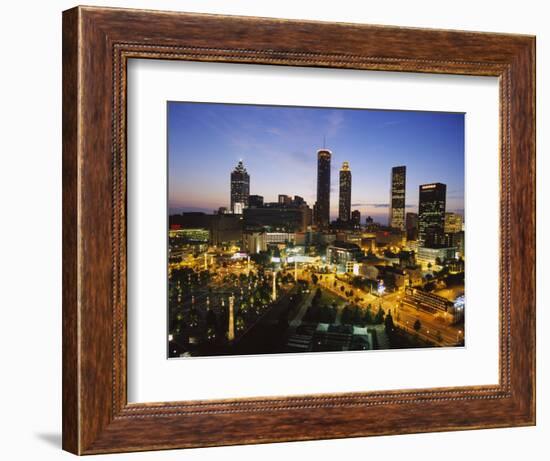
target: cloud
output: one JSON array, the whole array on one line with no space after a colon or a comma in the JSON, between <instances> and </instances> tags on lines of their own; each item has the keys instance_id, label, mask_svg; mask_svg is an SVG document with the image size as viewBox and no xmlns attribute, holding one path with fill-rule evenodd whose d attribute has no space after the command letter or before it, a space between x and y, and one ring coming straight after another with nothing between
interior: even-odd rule
<instances>
[{"instance_id":1,"label":"cloud","mask_svg":"<svg viewBox=\"0 0 550 461\"><path fill-rule=\"evenodd\" d=\"M357 203L352 203L352 206L355 207L364 207L383 208L389 208L389 204L387 203L368 203L361 202Z\"/></svg>"},{"instance_id":2,"label":"cloud","mask_svg":"<svg viewBox=\"0 0 550 461\"><path fill-rule=\"evenodd\" d=\"M338 110L333 110L328 114L327 118L328 124L326 130L326 135L328 138L335 137L340 130L343 126L345 119L343 112Z\"/></svg>"},{"instance_id":3,"label":"cloud","mask_svg":"<svg viewBox=\"0 0 550 461\"><path fill-rule=\"evenodd\" d=\"M371 203L359 202L357 203L352 203L353 208L354 207L362 207L381 208L388 208L390 207L389 203ZM413 208L416 206L411 204L407 204L406 206L405 204L405 208Z\"/></svg>"}]
</instances>

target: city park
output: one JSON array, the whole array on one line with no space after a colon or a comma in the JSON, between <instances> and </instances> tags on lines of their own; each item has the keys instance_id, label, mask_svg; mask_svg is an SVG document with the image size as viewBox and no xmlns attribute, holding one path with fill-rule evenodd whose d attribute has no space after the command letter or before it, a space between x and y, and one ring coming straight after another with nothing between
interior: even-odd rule
<instances>
[{"instance_id":1,"label":"city park","mask_svg":"<svg viewBox=\"0 0 550 461\"><path fill-rule=\"evenodd\" d=\"M446 312L434 312L423 308L422 303L411 303L404 288L387 290L382 280L369 282L352 274L339 272L320 257L313 263L299 263L290 258L285 262L259 254L249 255L232 250L210 249L169 265L169 306L168 357L174 357L358 350L364 350L460 346L464 344L463 322L453 322ZM447 296L455 296L458 291L449 286L445 290ZM437 278L432 276L424 283L437 284Z\"/></svg>"}]
</instances>

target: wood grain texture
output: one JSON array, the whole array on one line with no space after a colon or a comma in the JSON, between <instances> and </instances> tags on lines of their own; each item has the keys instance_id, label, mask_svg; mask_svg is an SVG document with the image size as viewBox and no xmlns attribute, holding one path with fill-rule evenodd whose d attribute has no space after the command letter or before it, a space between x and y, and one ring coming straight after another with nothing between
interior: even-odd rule
<instances>
[{"instance_id":1,"label":"wood grain texture","mask_svg":"<svg viewBox=\"0 0 550 461\"><path fill-rule=\"evenodd\" d=\"M62 120L62 179L63 183L62 212L63 219L62 228L62 283L63 287L62 300L62 399L63 403L62 442L63 448L74 453L79 451L79 414L78 409L79 389L78 372L79 368L78 353L78 251L77 247L78 209L77 197L78 177L78 109L78 10L70 10L63 17L62 80L63 115Z\"/></svg>"},{"instance_id":2,"label":"wood grain texture","mask_svg":"<svg viewBox=\"0 0 550 461\"><path fill-rule=\"evenodd\" d=\"M527 425L535 423L535 178L534 37L525 36L237 17L83 7L78 7L63 14L63 448L77 454L314 439ZM126 62L131 58L164 59L440 73L499 76L500 80L501 188L500 381L498 385L440 389L209 401L127 404L126 393Z\"/></svg>"}]
</instances>

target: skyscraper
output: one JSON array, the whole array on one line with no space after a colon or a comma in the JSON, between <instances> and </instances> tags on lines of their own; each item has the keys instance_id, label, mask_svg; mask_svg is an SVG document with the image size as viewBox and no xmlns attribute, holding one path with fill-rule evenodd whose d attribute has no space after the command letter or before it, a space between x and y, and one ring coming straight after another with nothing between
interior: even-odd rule
<instances>
[{"instance_id":1,"label":"skyscraper","mask_svg":"<svg viewBox=\"0 0 550 461\"><path fill-rule=\"evenodd\" d=\"M351 214L351 221L355 229L359 229L360 227L361 218L361 214L359 210L354 210Z\"/></svg>"},{"instance_id":2,"label":"skyscraper","mask_svg":"<svg viewBox=\"0 0 550 461\"><path fill-rule=\"evenodd\" d=\"M389 226L403 231L405 228L405 201L406 179L406 166L397 166L392 168L391 181L390 213Z\"/></svg>"},{"instance_id":3,"label":"skyscraper","mask_svg":"<svg viewBox=\"0 0 550 461\"><path fill-rule=\"evenodd\" d=\"M419 186L419 204L418 227L419 233L418 238L420 246L431 248L443 245L444 241L445 212L446 202L446 185L441 183L433 183Z\"/></svg>"},{"instance_id":4,"label":"skyscraper","mask_svg":"<svg viewBox=\"0 0 550 461\"><path fill-rule=\"evenodd\" d=\"M330 168L332 151L325 149L318 150L317 190L316 212L315 216L316 224L319 228L327 228L329 223L330 207L330 191L331 175Z\"/></svg>"},{"instance_id":5,"label":"skyscraper","mask_svg":"<svg viewBox=\"0 0 550 461\"><path fill-rule=\"evenodd\" d=\"M413 241L418 239L418 214L413 212L406 212L406 232L407 240Z\"/></svg>"},{"instance_id":6,"label":"skyscraper","mask_svg":"<svg viewBox=\"0 0 550 461\"><path fill-rule=\"evenodd\" d=\"M248 206L250 186L250 178L241 159L231 174L230 207L232 213L237 214L242 214L244 208Z\"/></svg>"},{"instance_id":7,"label":"skyscraper","mask_svg":"<svg viewBox=\"0 0 550 461\"><path fill-rule=\"evenodd\" d=\"M351 196L352 174L347 161L344 161L340 170L339 181L340 179L339 188L339 218L341 221L348 222L350 221L351 207Z\"/></svg>"}]
</instances>

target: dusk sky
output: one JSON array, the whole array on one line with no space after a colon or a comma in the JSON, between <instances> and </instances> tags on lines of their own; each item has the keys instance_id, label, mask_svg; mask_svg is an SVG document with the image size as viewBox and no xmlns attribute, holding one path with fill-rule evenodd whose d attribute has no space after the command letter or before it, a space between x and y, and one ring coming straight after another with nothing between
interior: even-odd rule
<instances>
[{"instance_id":1,"label":"dusk sky","mask_svg":"<svg viewBox=\"0 0 550 461\"><path fill-rule=\"evenodd\" d=\"M349 161L352 174L352 209L360 209L362 222L368 214L383 224L387 224L391 167L406 164L406 211L418 212L418 188L421 183L441 182L447 184L447 211L464 212L464 114L433 112L397 111L240 105L200 103L168 102L168 160L169 164L168 199L169 212L200 211L210 213L222 206L230 207L230 173L241 158L250 176L250 195L263 195L265 202L277 201L278 194L301 195L312 208L316 198L317 152L326 136L326 148L332 150L331 197L331 220L337 217L339 170L343 161Z\"/></svg>"}]
</instances>

